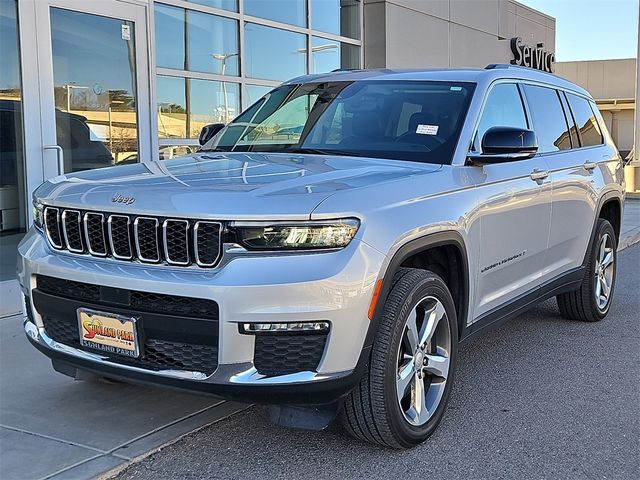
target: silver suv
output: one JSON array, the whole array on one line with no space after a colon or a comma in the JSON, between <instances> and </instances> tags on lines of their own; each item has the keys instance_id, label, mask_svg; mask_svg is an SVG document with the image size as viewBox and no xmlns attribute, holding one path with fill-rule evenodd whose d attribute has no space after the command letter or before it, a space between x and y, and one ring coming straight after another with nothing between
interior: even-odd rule
<instances>
[{"instance_id":1,"label":"silver suv","mask_svg":"<svg viewBox=\"0 0 640 480\"><path fill-rule=\"evenodd\" d=\"M384 71L342 71L294 79L273 90L227 125L208 125L201 134L202 150L182 158L95 170L58 177L40 186L33 197L35 224L20 245L19 277L24 291L26 335L35 347L52 359L55 370L77 378L86 373L171 386L272 405L271 416L278 424L322 428L338 414L349 433L363 440L394 448L408 448L425 440L440 422L451 390L459 344L555 295L562 316L572 320L599 321L609 312L615 283L616 253L624 195L622 161L588 92L551 74L505 65L492 65L483 70Z\"/></svg>"}]
</instances>

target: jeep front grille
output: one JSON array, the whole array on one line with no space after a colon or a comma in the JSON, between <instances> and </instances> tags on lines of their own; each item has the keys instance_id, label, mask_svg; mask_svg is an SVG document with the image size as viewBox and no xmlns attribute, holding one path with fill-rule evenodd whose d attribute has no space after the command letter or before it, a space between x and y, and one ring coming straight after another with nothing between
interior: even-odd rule
<instances>
[{"instance_id":1,"label":"jeep front grille","mask_svg":"<svg viewBox=\"0 0 640 480\"><path fill-rule=\"evenodd\" d=\"M51 246L56 249L99 257L108 257L124 261L136 261L152 264L166 263L170 265L183 266L197 265L201 267L213 267L218 263L221 253L221 234L222 226L220 222L117 214L50 207L44 209L44 224L46 236Z\"/></svg>"}]
</instances>

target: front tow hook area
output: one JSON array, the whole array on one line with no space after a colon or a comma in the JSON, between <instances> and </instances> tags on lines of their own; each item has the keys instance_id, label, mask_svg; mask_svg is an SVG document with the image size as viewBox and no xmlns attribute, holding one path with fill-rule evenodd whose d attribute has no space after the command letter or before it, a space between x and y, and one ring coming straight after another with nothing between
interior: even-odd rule
<instances>
[{"instance_id":1,"label":"front tow hook area","mask_svg":"<svg viewBox=\"0 0 640 480\"><path fill-rule=\"evenodd\" d=\"M340 407L340 401L326 405L308 406L284 405L272 405L268 406L269 413L271 421L276 425L288 428L319 431L325 429L336 417Z\"/></svg>"}]
</instances>

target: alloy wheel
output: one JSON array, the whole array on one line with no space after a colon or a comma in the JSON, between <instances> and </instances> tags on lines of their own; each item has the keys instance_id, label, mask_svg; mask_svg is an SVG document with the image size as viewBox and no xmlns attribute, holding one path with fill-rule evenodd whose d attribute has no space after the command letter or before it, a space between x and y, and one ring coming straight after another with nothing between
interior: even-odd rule
<instances>
[{"instance_id":1,"label":"alloy wheel","mask_svg":"<svg viewBox=\"0 0 640 480\"><path fill-rule=\"evenodd\" d=\"M413 307L406 320L398 353L396 384L397 399L404 417L411 425L422 426L433 416L440 403L445 390L450 364L451 340L448 316L442 303L434 296L426 296Z\"/></svg>"},{"instance_id":2,"label":"alloy wheel","mask_svg":"<svg viewBox=\"0 0 640 480\"><path fill-rule=\"evenodd\" d=\"M609 303L613 285L615 269L614 270L615 257L613 249L613 240L609 234L604 234L601 239L596 260L594 277L595 287L595 297L598 308L602 311L606 309Z\"/></svg>"}]
</instances>

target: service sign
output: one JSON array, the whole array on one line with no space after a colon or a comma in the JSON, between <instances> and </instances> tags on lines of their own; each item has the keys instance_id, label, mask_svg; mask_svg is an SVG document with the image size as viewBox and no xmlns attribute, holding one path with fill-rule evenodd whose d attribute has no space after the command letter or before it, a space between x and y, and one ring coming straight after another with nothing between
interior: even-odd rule
<instances>
[{"instance_id":1,"label":"service sign","mask_svg":"<svg viewBox=\"0 0 640 480\"><path fill-rule=\"evenodd\" d=\"M511 38L511 47L514 57L511 61L511 64L532 68L552 73L554 72L555 54L544 49L544 43L538 43L535 48L525 44L520 37Z\"/></svg>"}]
</instances>

